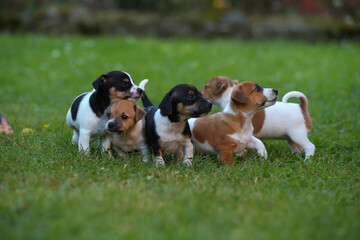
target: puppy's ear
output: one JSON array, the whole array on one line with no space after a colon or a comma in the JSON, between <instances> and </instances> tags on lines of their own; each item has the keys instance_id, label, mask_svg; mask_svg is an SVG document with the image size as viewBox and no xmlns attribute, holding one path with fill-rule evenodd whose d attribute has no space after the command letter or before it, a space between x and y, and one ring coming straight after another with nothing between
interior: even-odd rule
<instances>
[{"instance_id":1,"label":"puppy's ear","mask_svg":"<svg viewBox=\"0 0 360 240\"><path fill-rule=\"evenodd\" d=\"M216 87L215 92L216 96L218 94L222 94L222 92L224 92L227 85L227 83L223 82L221 82L217 84Z\"/></svg>"},{"instance_id":2,"label":"puppy's ear","mask_svg":"<svg viewBox=\"0 0 360 240\"><path fill-rule=\"evenodd\" d=\"M250 100L249 99L242 87L241 87L237 90L232 92L231 99L235 102L240 104L245 103L246 103Z\"/></svg>"},{"instance_id":3,"label":"puppy's ear","mask_svg":"<svg viewBox=\"0 0 360 240\"><path fill-rule=\"evenodd\" d=\"M102 75L92 83L93 86L95 90L98 90L105 81L107 79L107 75L104 74Z\"/></svg>"},{"instance_id":4,"label":"puppy's ear","mask_svg":"<svg viewBox=\"0 0 360 240\"><path fill-rule=\"evenodd\" d=\"M166 95L161 102L159 106L160 111L161 115L166 116L171 115L172 111L171 99L170 98L171 93L170 92L166 94Z\"/></svg>"},{"instance_id":5,"label":"puppy's ear","mask_svg":"<svg viewBox=\"0 0 360 240\"><path fill-rule=\"evenodd\" d=\"M143 118L145 114L145 111L140 107L136 105L134 105L135 113L135 122L137 122Z\"/></svg>"}]
</instances>

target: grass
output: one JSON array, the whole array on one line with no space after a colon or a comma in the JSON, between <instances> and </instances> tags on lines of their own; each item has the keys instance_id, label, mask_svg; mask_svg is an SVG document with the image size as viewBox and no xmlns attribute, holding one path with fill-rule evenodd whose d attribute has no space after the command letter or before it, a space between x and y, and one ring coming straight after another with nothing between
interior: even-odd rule
<instances>
[{"instance_id":1,"label":"grass","mask_svg":"<svg viewBox=\"0 0 360 240\"><path fill-rule=\"evenodd\" d=\"M125 37L83 37L77 36L56 38L48 36L26 35L0 35L0 110L15 130L15 136L0 135L0 239L239 239L360 239L360 174L359 129L360 45L354 44L288 42L277 40L258 42L227 40L160 39ZM307 95L314 127L308 138L317 146L315 157L305 162L302 155L292 154L284 141L265 141L270 160L262 161L252 152L244 158L237 158L234 167L221 167L215 157L196 156L193 167L187 168L170 160L165 168L157 169L153 163L141 164L139 155L132 155L125 159L106 158L96 151L97 140L92 140L92 152L90 157L78 153L75 146L70 144L71 132L65 123L66 112L75 96L92 88L91 84L98 76L112 70L124 70L131 74L136 83L148 77L147 93L154 103L159 103L167 91L177 83L190 83L201 89L207 80L216 75L224 75L242 81L255 81L262 86L277 88L281 96L292 90L302 91ZM24 128L31 128L33 132L23 133Z\"/></svg>"}]
</instances>

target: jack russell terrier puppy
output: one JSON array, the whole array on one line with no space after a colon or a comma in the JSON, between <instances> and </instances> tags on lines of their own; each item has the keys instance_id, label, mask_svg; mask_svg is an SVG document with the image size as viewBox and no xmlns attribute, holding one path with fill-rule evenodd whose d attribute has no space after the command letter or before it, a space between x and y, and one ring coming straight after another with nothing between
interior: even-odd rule
<instances>
[{"instance_id":1,"label":"jack russell terrier puppy","mask_svg":"<svg viewBox=\"0 0 360 240\"><path fill-rule=\"evenodd\" d=\"M262 142L253 136L252 118L258 111L275 104L278 95L278 91L274 89L265 89L253 82L244 82L235 86L232 90L230 100L223 112L210 115L200 118L189 120L190 130L191 128L193 142L196 150L201 153L218 154L222 165L232 165L233 161L232 154L237 153L241 153L245 148L256 149L259 154L265 158L267 157L266 149Z\"/></svg>"},{"instance_id":2,"label":"jack russell terrier puppy","mask_svg":"<svg viewBox=\"0 0 360 240\"><path fill-rule=\"evenodd\" d=\"M179 84L172 88L165 96L159 105L154 106L149 100L145 93L142 97L143 104L146 112L145 119L145 138L147 146L147 150L143 152L144 157L144 161L149 161L148 156L149 153L154 155L156 160L156 165L164 165L165 163L162 156L165 154L176 154L177 159L183 159L183 165L191 165L193 156L193 145L191 142L191 134L188 122L186 121L190 118L196 118L205 115L211 111L212 103L204 98L202 96L198 89L191 85L185 84Z\"/></svg>"},{"instance_id":3,"label":"jack russell terrier puppy","mask_svg":"<svg viewBox=\"0 0 360 240\"><path fill-rule=\"evenodd\" d=\"M111 148L112 150L118 153L119 156L125 156L125 153L133 152L138 151L142 151L145 145L144 133L143 130L145 122L144 118L145 112L142 108L136 105L133 101L125 100L117 100L112 102L108 109L106 113L106 121L105 130L110 134Z\"/></svg>"},{"instance_id":4,"label":"jack russell terrier puppy","mask_svg":"<svg viewBox=\"0 0 360 240\"><path fill-rule=\"evenodd\" d=\"M274 106L260 111L254 115L252 122L254 129L253 135L260 139L283 139L287 141L292 151L300 153L304 149L306 159L314 155L315 147L309 140L307 135L312 127L312 122L307 108L308 104L306 96L300 92L296 91L292 91L284 95L282 102L276 102ZM232 89L239 83L237 80L232 80L226 77L221 76L217 76L207 82L204 89L200 90L205 98L209 99L213 103L220 106L223 111L229 102ZM291 103L287 103L287 100L292 97L296 97L300 99L300 104Z\"/></svg>"},{"instance_id":5,"label":"jack russell terrier puppy","mask_svg":"<svg viewBox=\"0 0 360 240\"><path fill-rule=\"evenodd\" d=\"M90 150L89 145L91 137L101 136L102 152L110 148L110 140L105 135L105 120L104 113L112 101L119 99L127 99L133 101L137 101L141 96L148 80L146 79L141 82L139 87L135 85L133 80L128 73L120 71L113 71L102 75L92 83L94 88L93 91L84 93L76 97L67 113L66 120L69 127L73 129L73 133L72 142L78 145L79 151L84 151L89 154Z\"/></svg>"}]
</instances>

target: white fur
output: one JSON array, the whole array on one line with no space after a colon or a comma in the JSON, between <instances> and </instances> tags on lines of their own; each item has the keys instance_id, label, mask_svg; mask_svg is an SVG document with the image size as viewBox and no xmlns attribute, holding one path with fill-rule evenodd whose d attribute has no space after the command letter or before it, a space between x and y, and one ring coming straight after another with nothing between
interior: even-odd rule
<instances>
[{"instance_id":1,"label":"white fur","mask_svg":"<svg viewBox=\"0 0 360 240\"><path fill-rule=\"evenodd\" d=\"M159 141L161 146L162 146L162 150L163 154L174 154L178 152L180 146L182 152L183 150L184 156L183 163L186 165L191 165L191 161L193 157L193 146L190 139L184 138L182 134L186 121L175 122L171 122L168 117L161 116L159 108L155 113L154 118L155 126L157 133L160 137ZM160 164L165 163L159 158L157 158L157 163Z\"/></svg>"}]
</instances>

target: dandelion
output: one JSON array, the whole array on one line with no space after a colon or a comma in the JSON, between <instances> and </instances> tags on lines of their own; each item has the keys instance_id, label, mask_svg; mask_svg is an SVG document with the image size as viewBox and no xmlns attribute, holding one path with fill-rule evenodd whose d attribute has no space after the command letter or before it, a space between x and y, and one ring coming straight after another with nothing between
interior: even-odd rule
<instances>
[{"instance_id":1,"label":"dandelion","mask_svg":"<svg viewBox=\"0 0 360 240\"><path fill-rule=\"evenodd\" d=\"M44 128L49 128L50 125L48 124L44 124Z\"/></svg>"}]
</instances>

